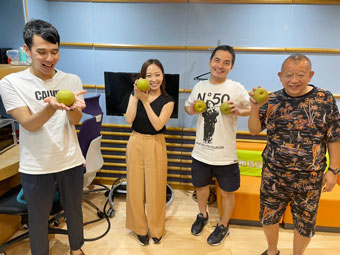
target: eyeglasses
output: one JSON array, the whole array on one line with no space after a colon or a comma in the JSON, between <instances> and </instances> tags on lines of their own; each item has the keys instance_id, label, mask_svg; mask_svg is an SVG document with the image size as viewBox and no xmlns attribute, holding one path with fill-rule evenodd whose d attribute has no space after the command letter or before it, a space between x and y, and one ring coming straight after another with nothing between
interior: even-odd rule
<instances>
[{"instance_id":1,"label":"eyeglasses","mask_svg":"<svg viewBox=\"0 0 340 255\"><path fill-rule=\"evenodd\" d=\"M306 76L307 78L307 74L285 74L284 73L283 78L287 80L291 80L295 77L297 78L295 79L301 80L305 78Z\"/></svg>"}]
</instances>

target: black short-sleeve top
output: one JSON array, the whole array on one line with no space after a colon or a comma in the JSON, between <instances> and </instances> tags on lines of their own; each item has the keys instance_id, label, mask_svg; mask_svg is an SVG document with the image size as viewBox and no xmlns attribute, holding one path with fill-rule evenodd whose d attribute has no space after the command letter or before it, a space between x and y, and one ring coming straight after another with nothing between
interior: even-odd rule
<instances>
[{"instance_id":1,"label":"black short-sleeve top","mask_svg":"<svg viewBox=\"0 0 340 255\"><path fill-rule=\"evenodd\" d=\"M156 135L154 134L164 133L166 129L166 128L165 124L164 126L161 130L157 131L155 130L150 121L148 117L145 109L142 102L139 99L137 107L137 111L135 119L132 124L132 129L138 133ZM153 101L150 105L156 115L159 116L164 105L170 102L174 102L174 98L170 95L166 96L161 95Z\"/></svg>"}]
</instances>

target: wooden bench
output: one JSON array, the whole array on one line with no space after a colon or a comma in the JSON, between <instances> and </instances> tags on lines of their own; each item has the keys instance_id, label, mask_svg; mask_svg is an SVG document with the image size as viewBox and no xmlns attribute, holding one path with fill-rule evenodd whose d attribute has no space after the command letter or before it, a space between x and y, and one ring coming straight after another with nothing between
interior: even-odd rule
<instances>
[{"instance_id":1,"label":"wooden bench","mask_svg":"<svg viewBox=\"0 0 340 255\"><path fill-rule=\"evenodd\" d=\"M340 185L335 185L334 189L330 192L323 192L320 199L317 217L316 224L316 231L336 232L340 232L340 219L339 215L340 209ZM283 216L284 228L291 229L294 227L291 212L290 206L288 206Z\"/></svg>"},{"instance_id":2,"label":"wooden bench","mask_svg":"<svg viewBox=\"0 0 340 255\"><path fill-rule=\"evenodd\" d=\"M260 199L259 193L261 180L261 177L241 175L241 184L239 189L235 193L235 207L231 217L231 223L246 225L261 226L259 221ZM222 217L222 206L221 195L219 191L219 187L217 181L215 182L217 201L219 212L220 217Z\"/></svg>"}]
</instances>

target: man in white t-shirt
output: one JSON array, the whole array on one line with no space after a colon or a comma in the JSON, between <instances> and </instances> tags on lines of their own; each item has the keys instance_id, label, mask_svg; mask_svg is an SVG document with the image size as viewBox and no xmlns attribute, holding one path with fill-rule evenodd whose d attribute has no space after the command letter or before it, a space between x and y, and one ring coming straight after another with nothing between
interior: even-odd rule
<instances>
[{"instance_id":1,"label":"man in white t-shirt","mask_svg":"<svg viewBox=\"0 0 340 255\"><path fill-rule=\"evenodd\" d=\"M0 81L0 90L2 99L7 112L13 116L19 124L20 136L20 163L19 170L25 198L27 202L29 221L29 232L32 255L49 255L48 226L48 220L56 190L58 190L61 204L65 212L70 246L70 254L84 254L81 248L84 242L82 208L81 209L84 167L83 169L84 158L80 149L74 124L80 121L85 104L83 98L84 91L79 76L65 73L55 69L59 56L60 37L55 27L43 20L32 20L25 25L23 34L25 43L24 47L27 55L31 57L32 61L30 68L24 71L8 75ZM69 107L57 102L55 95L60 89L66 89L72 91L76 98L74 104Z\"/></svg>"},{"instance_id":2,"label":"man in white t-shirt","mask_svg":"<svg viewBox=\"0 0 340 255\"><path fill-rule=\"evenodd\" d=\"M195 145L192 154L192 181L197 190L197 199L200 212L192 226L191 231L192 235L200 235L208 220L207 203L210 191L209 185L213 176L217 178L222 199L222 217L215 229L210 235L206 241L211 245L219 245L229 233L229 221L234 207L235 201L234 193L240 186L240 173L238 162L236 144L237 120L237 116L248 116L250 112L249 96L247 91L240 83L227 79L228 73L232 70L235 60L235 54L232 47L225 45L221 45L214 49L209 61L210 71L210 80L198 82L194 87L189 97L185 103L185 110L189 115L198 114ZM194 106L197 100L203 100L207 107L205 111L201 113L196 112ZM228 102L231 108L230 114L222 113L220 107L223 102Z\"/></svg>"}]
</instances>

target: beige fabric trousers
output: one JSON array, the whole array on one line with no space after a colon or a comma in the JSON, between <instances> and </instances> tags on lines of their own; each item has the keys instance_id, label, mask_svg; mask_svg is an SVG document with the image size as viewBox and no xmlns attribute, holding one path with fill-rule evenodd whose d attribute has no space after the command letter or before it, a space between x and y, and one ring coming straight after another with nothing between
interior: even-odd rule
<instances>
[{"instance_id":1,"label":"beige fabric trousers","mask_svg":"<svg viewBox=\"0 0 340 255\"><path fill-rule=\"evenodd\" d=\"M146 135L138 133L134 131L130 137L128 142L126 151L127 171L127 187L126 210L126 227L139 235L146 235L148 232L151 237L159 238L164 235L165 228L166 194L167 172L167 154L164 134L150 135Z\"/></svg>"}]
</instances>

